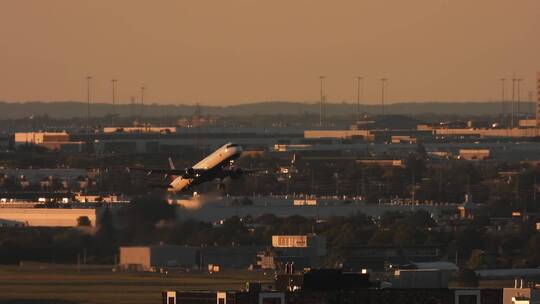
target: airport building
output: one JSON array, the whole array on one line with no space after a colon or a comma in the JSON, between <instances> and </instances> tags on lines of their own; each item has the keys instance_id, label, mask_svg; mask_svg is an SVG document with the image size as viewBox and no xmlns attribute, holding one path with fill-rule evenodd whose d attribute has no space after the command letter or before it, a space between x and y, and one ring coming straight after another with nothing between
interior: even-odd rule
<instances>
[{"instance_id":1,"label":"airport building","mask_svg":"<svg viewBox=\"0 0 540 304\"><path fill-rule=\"evenodd\" d=\"M469 160L485 160L490 158L490 150L488 149L460 149L459 152L459 157L460 159Z\"/></svg>"},{"instance_id":2,"label":"airport building","mask_svg":"<svg viewBox=\"0 0 540 304\"><path fill-rule=\"evenodd\" d=\"M326 237L312 234L306 235L276 235L272 236L272 247L261 252L257 253L257 265L264 269L273 269L282 270L288 267L299 269L303 269L309 267L319 267L327 253L326 241Z\"/></svg>"},{"instance_id":3,"label":"airport building","mask_svg":"<svg viewBox=\"0 0 540 304\"><path fill-rule=\"evenodd\" d=\"M369 273L349 273L331 269L322 269L318 270L311 270L305 273L289 273L279 274L275 277L274 288L269 289L258 283L247 283L244 290L200 291L188 291L168 290L162 292L162 303L171 304L234 304L270 304L357 303L378 303L382 304L401 303L429 304L434 303L461 304L500 304L537 303L532 301L536 293L524 288L517 290L474 288L425 288L421 287L407 288L388 288L381 282L374 282L370 281ZM431 282L425 282L430 285L435 285ZM506 298L511 300L507 303Z\"/></svg>"},{"instance_id":4,"label":"airport building","mask_svg":"<svg viewBox=\"0 0 540 304\"><path fill-rule=\"evenodd\" d=\"M155 271L161 268L174 268L178 267L185 268L193 268L198 266L198 260L199 254L197 248L181 246L165 245L158 245L154 246L146 246L124 247L120 247L120 257L119 266L121 270L150 271Z\"/></svg>"},{"instance_id":5,"label":"airport building","mask_svg":"<svg viewBox=\"0 0 540 304\"><path fill-rule=\"evenodd\" d=\"M80 219L85 218L89 220L90 226L95 227L97 220L97 212L95 208L82 208L78 209L72 208L69 209L65 208L0 208L0 221L4 221L4 225L13 226L49 227L78 227Z\"/></svg>"},{"instance_id":6,"label":"airport building","mask_svg":"<svg viewBox=\"0 0 540 304\"><path fill-rule=\"evenodd\" d=\"M78 152L82 152L84 147L84 142L80 141L71 141L70 136L67 132L18 132L14 134L14 139L15 149L23 145L29 145L29 144L43 147L50 150L55 150L63 152L70 152L74 153Z\"/></svg>"}]
</instances>

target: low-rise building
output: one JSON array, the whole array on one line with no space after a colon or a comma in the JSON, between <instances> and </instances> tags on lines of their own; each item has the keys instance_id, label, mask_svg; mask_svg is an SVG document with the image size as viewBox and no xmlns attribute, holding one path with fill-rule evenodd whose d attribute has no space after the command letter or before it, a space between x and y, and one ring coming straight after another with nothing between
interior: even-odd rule
<instances>
[{"instance_id":1,"label":"low-rise building","mask_svg":"<svg viewBox=\"0 0 540 304\"><path fill-rule=\"evenodd\" d=\"M82 208L78 209L72 208L69 209L65 208L0 208L0 220L17 222L24 226L41 227L74 227L78 226L80 218L86 217L89 221L91 226L96 226L97 216L96 208Z\"/></svg>"},{"instance_id":2,"label":"low-rise building","mask_svg":"<svg viewBox=\"0 0 540 304\"><path fill-rule=\"evenodd\" d=\"M359 159L361 160L356 160L356 163L361 164L372 165L387 166L404 167L404 163L403 160L399 159Z\"/></svg>"},{"instance_id":3,"label":"low-rise building","mask_svg":"<svg viewBox=\"0 0 540 304\"><path fill-rule=\"evenodd\" d=\"M160 268L168 268L177 267L192 268L197 266L198 256L198 249L196 248L184 246L162 245L157 245L155 246L146 246L120 247L120 256L119 267L123 270L151 271Z\"/></svg>"},{"instance_id":4,"label":"low-rise building","mask_svg":"<svg viewBox=\"0 0 540 304\"><path fill-rule=\"evenodd\" d=\"M417 139L414 137L407 135L395 135L391 136L391 143L396 144L402 143L415 144L417 143Z\"/></svg>"},{"instance_id":5,"label":"low-rise building","mask_svg":"<svg viewBox=\"0 0 540 304\"><path fill-rule=\"evenodd\" d=\"M313 234L309 234L307 235L276 235L272 236L272 246L275 248L291 249L296 248L302 248L307 249L315 255L320 256L326 255L326 237Z\"/></svg>"},{"instance_id":6,"label":"low-rise building","mask_svg":"<svg viewBox=\"0 0 540 304\"><path fill-rule=\"evenodd\" d=\"M15 149L23 145L35 145L40 146L46 148L50 150L55 150L69 152L80 152L83 150L84 144L82 141L70 141L70 135L66 132L16 132L14 138Z\"/></svg>"},{"instance_id":7,"label":"low-rise building","mask_svg":"<svg viewBox=\"0 0 540 304\"><path fill-rule=\"evenodd\" d=\"M175 127L157 127L147 126L143 126L141 127L107 127L103 128L103 133L158 133L163 134L176 133L177 128Z\"/></svg>"},{"instance_id":8,"label":"low-rise building","mask_svg":"<svg viewBox=\"0 0 540 304\"><path fill-rule=\"evenodd\" d=\"M394 278L391 280L392 288L448 288L448 284L450 277L450 273L446 271L439 269L402 269L394 271Z\"/></svg>"},{"instance_id":9,"label":"low-rise building","mask_svg":"<svg viewBox=\"0 0 540 304\"><path fill-rule=\"evenodd\" d=\"M375 137L371 134L370 130L304 130L304 138L308 139L312 139L319 138L317 139L326 138L342 139L349 138L361 138L367 141L373 141Z\"/></svg>"},{"instance_id":10,"label":"low-rise building","mask_svg":"<svg viewBox=\"0 0 540 304\"><path fill-rule=\"evenodd\" d=\"M488 149L460 149L459 152L459 157L460 159L469 160L482 160L489 159L490 157L490 150Z\"/></svg>"},{"instance_id":11,"label":"low-rise building","mask_svg":"<svg viewBox=\"0 0 540 304\"><path fill-rule=\"evenodd\" d=\"M326 237L311 234L309 235L274 235L272 238L272 248L262 251L257 254L257 265L264 269L283 269L289 266L292 268L301 269L321 265L322 258L326 257Z\"/></svg>"},{"instance_id":12,"label":"low-rise building","mask_svg":"<svg viewBox=\"0 0 540 304\"><path fill-rule=\"evenodd\" d=\"M209 246L200 248L200 255L199 262L204 267L211 264L220 266L220 269L246 269L251 266L256 264L257 260L256 259L257 253L265 248L262 246Z\"/></svg>"},{"instance_id":13,"label":"low-rise building","mask_svg":"<svg viewBox=\"0 0 540 304\"><path fill-rule=\"evenodd\" d=\"M538 289L533 286L526 286L524 280L515 279L515 284L514 288L503 288L503 304L536 304L540 303L540 289Z\"/></svg>"}]
</instances>

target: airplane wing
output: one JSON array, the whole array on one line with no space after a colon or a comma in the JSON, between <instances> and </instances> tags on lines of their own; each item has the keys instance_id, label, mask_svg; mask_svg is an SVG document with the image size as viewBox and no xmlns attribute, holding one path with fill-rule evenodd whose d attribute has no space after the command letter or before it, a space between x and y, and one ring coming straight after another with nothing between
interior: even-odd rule
<instances>
[{"instance_id":1,"label":"airplane wing","mask_svg":"<svg viewBox=\"0 0 540 304\"><path fill-rule=\"evenodd\" d=\"M244 169L243 167L242 171L246 174L249 175L264 174L268 174L271 170L267 168L251 169Z\"/></svg>"},{"instance_id":2,"label":"airplane wing","mask_svg":"<svg viewBox=\"0 0 540 304\"><path fill-rule=\"evenodd\" d=\"M183 170L177 169L166 169L154 168L132 167L128 167L128 172L133 171L142 171L146 173L148 175L154 174L167 175L184 176L189 177L199 174L200 174L207 170L201 169L188 168Z\"/></svg>"},{"instance_id":3,"label":"airplane wing","mask_svg":"<svg viewBox=\"0 0 540 304\"><path fill-rule=\"evenodd\" d=\"M223 171L224 174L234 179L238 178L245 175L252 175L267 174L271 171L268 169L261 169L263 168L255 169L247 169L236 167L232 167L234 168L225 168Z\"/></svg>"}]
</instances>

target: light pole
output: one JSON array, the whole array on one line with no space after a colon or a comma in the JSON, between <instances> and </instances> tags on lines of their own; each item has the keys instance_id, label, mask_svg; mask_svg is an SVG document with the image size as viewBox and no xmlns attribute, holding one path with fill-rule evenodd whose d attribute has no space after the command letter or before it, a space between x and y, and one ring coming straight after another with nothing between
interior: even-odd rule
<instances>
[{"instance_id":1,"label":"light pole","mask_svg":"<svg viewBox=\"0 0 540 304\"><path fill-rule=\"evenodd\" d=\"M388 80L387 78L381 78L381 97L382 115L386 114L385 113L385 85Z\"/></svg>"},{"instance_id":2,"label":"light pole","mask_svg":"<svg viewBox=\"0 0 540 304\"><path fill-rule=\"evenodd\" d=\"M86 76L87 84L87 111L86 128L86 132L89 133L90 129L90 101L91 97L90 90L90 86L92 78L92 76Z\"/></svg>"},{"instance_id":3,"label":"light pole","mask_svg":"<svg viewBox=\"0 0 540 304\"><path fill-rule=\"evenodd\" d=\"M363 81L363 77L359 76L357 78L357 103L356 112L357 116L356 118L357 124L360 120L360 102L362 93L363 85L362 87Z\"/></svg>"},{"instance_id":4,"label":"light pole","mask_svg":"<svg viewBox=\"0 0 540 304\"><path fill-rule=\"evenodd\" d=\"M512 109L511 124L511 128L514 128L514 124L515 110L515 85L517 78L516 80L515 75L512 79Z\"/></svg>"},{"instance_id":5,"label":"light pole","mask_svg":"<svg viewBox=\"0 0 540 304\"><path fill-rule=\"evenodd\" d=\"M500 122L502 126L505 114L505 83L506 79L504 78L502 78L500 79L501 83L501 120Z\"/></svg>"},{"instance_id":6,"label":"light pole","mask_svg":"<svg viewBox=\"0 0 540 304\"><path fill-rule=\"evenodd\" d=\"M528 94L529 109L528 110L529 115L534 115L533 104L533 91L529 91Z\"/></svg>"},{"instance_id":7,"label":"light pole","mask_svg":"<svg viewBox=\"0 0 540 304\"><path fill-rule=\"evenodd\" d=\"M112 112L111 123L111 127L114 127L114 121L116 113L115 109L116 95L116 84L118 80L117 79L113 79L111 80L112 86Z\"/></svg>"},{"instance_id":8,"label":"light pole","mask_svg":"<svg viewBox=\"0 0 540 304\"><path fill-rule=\"evenodd\" d=\"M143 85L140 89L141 91L141 100L140 117L140 123L143 124L143 118L144 102L144 93L146 89Z\"/></svg>"},{"instance_id":9,"label":"light pole","mask_svg":"<svg viewBox=\"0 0 540 304\"><path fill-rule=\"evenodd\" d=\"M519 123L520 111L521 92L520 85L521 81L523 81L523 79L519 78L517 80L517 113L518 121Z\"/></svg>"},{"instance_id":10,"label":"light pole","mask_svg":"<svg viewBox=\"0 0 540 304\"><path fill-rule=\"evenodd\" d=\"M320 113L319 126L321 126L322 128L323 122L323 112L324 94L323 88L325 76L319 76L320 82Z\"/></svg>"},{"instance_id":11,"label":"light pole","mask_svg":"<svg viewBox=\"0 0 540 304\"><path fill-rule=\"evenodd\" d=\"M130 109L130 113L131 119L135 120L135 104L136 96L130 96L130 102L131 100Z\"/></svg>"}]
</instances>

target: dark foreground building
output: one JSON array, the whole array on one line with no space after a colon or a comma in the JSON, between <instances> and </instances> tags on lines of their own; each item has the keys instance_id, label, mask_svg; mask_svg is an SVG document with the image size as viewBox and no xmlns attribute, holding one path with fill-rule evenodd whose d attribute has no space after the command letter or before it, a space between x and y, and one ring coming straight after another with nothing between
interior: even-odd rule
<instances>
[{"instance_id":1,"label":"dark foreground building","mask_svg":"<svg viewBox=\"0 0 540 304\"><path fill-rule=\"evenodd\" d=\"M351 303L364 304L391 304L395 303L412 304L503 304L502 290L498 289L367 289L352 291L299 291L295 292L267 291L248 292L250 291L205 292L171 291L163 292L163 304L286 304L347 304Z\"/></svg>"},{"instance_id":2,"label":"dark foreground building","mask_svg":"<svg viewBox=\"0 0 540 304\"><path fill-rule=\"evenodd\" d=\"M382 289L369 281L369 274L343 273L338 270L320 270L309 272L303 275L299 274L285 274L276 276L276 289L269 291L262 290L260 284L247 284L246 290L217 292L203 291L166 291L162 293L162 304L168 304L318 304L389 304L393 303L416 304L503 304L503 291L499 289L459 289L437 288Z\"/></svg>"}]
</instances>

